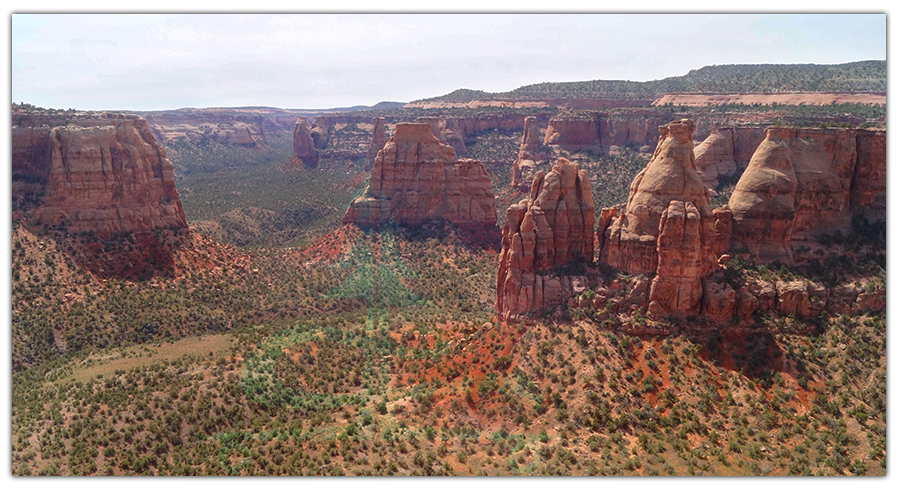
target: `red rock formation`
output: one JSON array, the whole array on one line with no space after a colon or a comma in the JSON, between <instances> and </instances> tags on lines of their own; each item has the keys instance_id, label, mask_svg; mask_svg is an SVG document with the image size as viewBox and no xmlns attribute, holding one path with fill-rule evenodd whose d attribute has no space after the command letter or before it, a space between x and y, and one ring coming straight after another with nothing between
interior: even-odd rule
<instances>
[{"instance_id":1,"label":"red rock formation","mask_svg":"<svg viewBox=\"0 0 900 500\"><path fill-rule=\"evenodd\" d=\"M306 117L300 117L295 124L293 135L293 150L294 156L302 160L304 164L310 167L315 167L319 159L319 154L315 147L311 134L308 121Z\"/></svg>"},{"instance_id":2,"label":"red rock formation","mask_svg":"<svg viewBox=\"0 0 900 500\"><path fill-rule=\"evenodd\" d=\"M705 141L695 148L695 163L702 180L707 187L715 189L720 179L735 173L737 169L733 152L733 138L732 131L726 128L717 130L710 134Z\"/></svg>"},{"instance_id":3,"label":"red rock formation","mask_svg":"<svg viewBox=\"0 0 900 500\"><path fill-rule=\"evenodd\" d=\"M449 118L431 117L420 117L416 119L416 123L428 124L431 128L432 134L442 143L452 147L457 155L463 155L469 153L465 144L465 131L466 127L463 119L448 117Z\"/></svg>"},{"instance_id":4,"label":"red rock formation","mask_svg":"<svg viewBox=\"0 0 900 500\"><path fill-rule=\"evenodd\" d=\"M312 137L314 147L319 150L324 149L328 146L328 142L330 137L330 128L335 124L335 117L317 116L313 120L310 131L310 136Z\"/></svg>"},{"instance_id":5,"label":"red rock formation","mask_svg":"<svg viewBox=\"0 0 900 500\"><path fill-rule=\"evenodd\" d=\"M469 154L465 143L465 134L458 118L446 118L440 122L441 142L449 145L454 148L457 155Z\"/></svg>"},{"instance_id":6,"label":"red rock formation","mask_svg":"<svg viewBox=\"0 0 900 500\"><path fill-rule=\"evenodd\" d=\"M24 217L26 227L43 226L81 266L103 277L114 276L141 279L160 273L172 273L177 249L192 245L184 212L174 184L173 166L156 140L146 120L137 116L113 113L81 113L57 114L28 112L13 114L12 140L13 160L13 208L15 220Z\"/></svg>"},{"instance_id":7,"label":"red rock formation","mask_svg":"<svg viewBox=\"0 0 900 500\"><path fill-rule=\"evenodd\" d=\"M385 132L385 117L378 117L373 119L373 132L368 154L368 158L366 170L371 170L374 166L375 160L379 151L382 149L387 142L387 136Z\"/></svg>"},{"instance_id":8,"label":"red rock formation","mask_svg":"<svg viewBox=\"0 0 900 500\"><path fill-rule=\"evenodd\" d=\"M600 226L604 231L598 235L601 245L600 262L636 274L655 275L650 291L648 310L653 315L674 313L683 314L698 312L703 293L702 279L719 267L717 261L730 236L730 212L724 209L714 213L710 206L707 191L695 167L692 141L693 123L689 120L679 120L660 128L660 139L653 157L647 167L637 175L631 186L629 199L623 211L615 209L604 212Z\"/></svg>"},{"instance_id":9,"label":"red rock formation","mask_svg":"<svg viewBox=\"0 0 900 500\"><path fill-rule=\"evenodd\" d=\"M66 228L70 232L90 232L101 234L124 232L136 233L166 228L186 228L185 215L175 187L172 164L156 140L146 120L137 116L112 113L77 114L64 116L39 113L17 113L13 118L13 200L31 196L31 203L25 209L32 209L33 222Z\"/></svg>"},{"instance_id":10,"label":"red rock formation","mask_svg":"<svg viewBox=\"0 0 900 500\"><path fill-rule=\"evenodd\" d=\"M159 143L164 146L176 141L185 140L196 145L204 141L211 141L223 144L250 147L257 147L268 141L267 135L274 134L291 133L296 119L296 112L286 110L266 108L232 109L228 108L189 108L177 110L142 112L142 116L146 119Z\"/></svg>"},{"instance_id":11,"label":"red rock formation","mask_svg":"<svg viewBox=\"0 0 900 500\"><path fill-rule=\"evenodd\" d=\"M516 161L511 168L511 187L517 188L524 192L528 191L539 166L545 164L549 158L547 148L542 144L537 125L537 118L533 116L525 117L523 137Z\"/></svg>"},{"instance_id":12,"label":"red rock formation","mask_svg":"<svg viewBox=\"0 0 900 500\"><path fill-rule=\"evenodd\" d=\"M529 197L507 208L507 221L504 227L497 286L497 309L500 317L506 319L530 312L535 312L564 303L572 295L574 287L583 287L584 277L558 276L558 269L573 262L591 262L593 258L594 206L587 171L577 169L577 165L561 158L548 174L540 172L535 175Z\"/></svg>"},{"instance_id":13,"label":"red rock formation","mask_svg":"<svg viewBox=\"0 0 900 500\"><path fill-rule=\"evenodd\" d=\"M856 166L853 178L850 203L853 208L861 212L871 219L883 220L886 216L886 133L882 132L858 130L856 141Z\"/></svg>"},{"instance_id":14,"label":"red rock formation","mask_svg":"<svg viewBox=\"0 0 900 500\"><path fill-rule=\"evenodd\" d=\"M876 216L883 214L881 201L884 195L885 151L884 134L875 132L860 133L853 130L770 127L737 185L729 203L734 215L734 238L741 246L745 246L755 258L764 261L780 260L787 263L792 261L791 243L823 232L847 231L854 208Z\"/></svg>"},{"instance_id":15,"label":"red rock formation","mask_svg":"<svg viewBox=\"0 0 900 500\"><path fill-rule=\"evenodd\" d=\"M401 123L397 125L393 136L377 154L369 186L365 195L353 201L343 219L345 223L353 223L367 227L377 226L392 220L398 223L411 225L440 220L445 220L460 226L474 229L496 227L496 215L490 179L482 163L472 160L456 161L453 148L440 143L431 131L430 124Z\"/></svg>"},{"instance_id":16,"label":"red rock formation","mask_svg":"<svg viewBox=\"0 0 900 500\"><path fill-rule=\"evenodd\" d=\"M600 146L600 140L599 126L596 116L558 116L550 120L544 139L544 145L557 145L565 149Z\"/></svg>"},{"instance_id":17,"label":"red rock formation","mask_svg":"<svg viewBox=\"0 0 900 500\"><path fill-rule=\"evenodd\" d=\"M765 127L720 127L712 132L705 141L695 148L696 165L706 186L715 189L722 179L732 175L739 169L748 164L756 150L765 138Z\"/></svg>"}]
</instances>

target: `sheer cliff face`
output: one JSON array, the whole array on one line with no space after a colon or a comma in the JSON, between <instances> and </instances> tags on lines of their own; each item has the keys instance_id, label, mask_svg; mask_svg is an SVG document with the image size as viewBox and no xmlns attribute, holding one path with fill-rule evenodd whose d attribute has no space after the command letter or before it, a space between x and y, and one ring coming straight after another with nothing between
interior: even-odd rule
<instances>
[{"instance_id":1,"label":"sheer cliff face","mask_svg":"<svg viewBox=\"0 0 900 500\"><path fill-rule=\"evenodd\" d=\"M456 161L453 148L441 143L434 135L430 124L401 123L397 125L393 136L377 154L369 185L365 195L353 201L344 217L344 222L367 227L377 226L390 221L408 225L444 220L462 227L487 228L496 226L496 214L490 180L484 165L474 160Z\"/></svg>"},{"instance_id":2,"label":"sheer cliff face","mask_svg":"<svg viewBox=\"0 0 900 500\"><path fill-rule=\"evenodd\" d=\"M559 275L559 268L574 262L592 262L594 243L593 237L594 207L587 171L578 169L576 164L561 158L548 174L539 172L534 176L530 196L507 209L507 221L504 227L497 286L497 308L499 316L504 319L531 312L536 312L561 304L569 298L583 278Z\"/></svg>"},{"instance_id":3,"label":"sheer cliff face","mask_svg":"<svg viewBox=\"0 0 900 500\"><path fill-rule=\"evenodd\" d=\"M34 222L65 228L70 232L87 232L106 234L125 232L138 233L167 228L186 228L185 215L175 187L172 164L156 140L145 120L136 116L111 113L78 114L65 116L36 113L22 113L13 116L13 200L34 217Z\"/></svg>"},{"instance_id":4,"label":"sheer cliff face","mask_svg":"<svg viewBox=\"0 0 900 500\"><path fill-rule=\"evenodd\" d=\"M781 260L788 263L792 260L791 243L823 232L848 231L853 213L860 211L872 218L884 218L885 180L886 167L884 133L850 130L770 127L766 132L766 137L754 154L747 169L741 177L729 202L734 215L734 235L735 243L750 250L754 257L763 261Z\"/></svg>"}]
</instances>

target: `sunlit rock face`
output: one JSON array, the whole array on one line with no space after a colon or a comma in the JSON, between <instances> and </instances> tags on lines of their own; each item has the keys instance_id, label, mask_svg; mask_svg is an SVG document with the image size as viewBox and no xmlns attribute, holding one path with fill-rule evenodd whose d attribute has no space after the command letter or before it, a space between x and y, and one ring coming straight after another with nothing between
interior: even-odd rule
<instances>
[{"instance_id":1,"label":"sunlit rock face","mask_svg":"<svg viewBox=\"0 0 900 500\"><path fill-rule=\"evenodd\" d=\"M886 138L883 132L831 129L770 127L736 186L729 202L734 218L734 242L737 247L748 250L754 258L764 262L778 260L788 263L792 261L792 244L821 234L848 231L853 213L861 213L870 218L885 219Z\"/></svg>"},{"instance_id":2,"label":"sunlit rock face","mask_svg":"<svg viewBox=\"0 0 900 500\"><path fill-rule=\"evenodd\" d=\"M12 137L13 161L13 201L30 210L36 223L66 228L69 232L92 232L100 234L123 232L142 232L166 228L187 228L185 214L175 187L173 167L164 150L157 142L146 121L138 116L113 113L80 113L68 115L37 113L16 113L13 117Z\"/></svg>"},{"instance_id":3,"label":"sunlit rock face","mask_svg":"<svg viewBox=\"0 0 900 500\"><path fill-rule=\"evenodd\" d=\"M727 209L714 212L711 207L707 190L696 168L692 138L694 127L690 120L678 120L659 128L659 141L651 161L636 177L631 186L626 206L605 210L602 214L598 237L601 243L600 262L631 273L654 276L649 293L648 313L654 315L695 313L699 311L703 292L702 279L714 271L730 237L731 214Z\"/></svg>"},{"instance_id":4,"label":"sunlit rock face","mask_svg":"<svg viewBox=\"0 0 900 500\"><path fill-rule=\"evenodd\" d=\"M530 196L507 209L507 220L504 227L497 285L497 310L500 317L505 319L533 312L538 312L562 304L579 289L584 290L585 277L566 275L564 268L572 263L593 261L594 248L594 205L587 171L577 169L577 164L561 158L548 173L539 172L534 176Z\"/></svg>"},{"instance_id":5,"label":"sunlit rock face","mask_svg":"<svg viewBox=\"0 0 900 500\"><path fill-rule=\"evenodd\" d=\"M433 134L431 125L427 123L402 123L397 125L393 136L377 154L366 194L354 200L343 218L344 222L372 228L391 221L407 225L413 225L442 220L470 229L496 227L496 213L490 179L483 163L473 160L456 160L454 149L440 142Z\"/></svg>"}]
</instances>

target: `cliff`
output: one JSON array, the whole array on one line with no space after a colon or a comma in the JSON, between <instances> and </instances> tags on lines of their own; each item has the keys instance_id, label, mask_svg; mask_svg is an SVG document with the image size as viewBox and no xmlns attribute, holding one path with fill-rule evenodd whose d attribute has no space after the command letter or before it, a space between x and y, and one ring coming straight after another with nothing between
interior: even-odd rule
<instances>
[{"instance_id":1,"label":"cliff","mask_svg":"<svg viewBox=\"0 0 900 500\"><path fill-rule=\"evenodd\" d=\"M285 110L269 108L232 109L226 108L189 108L176 110L142 112L141 115L146 119L159 143L164 146L170 143L182 140L198 145L204 141L211 141L223 144L251 147L257 147L267 142L267 135L291 132L296 120L296 113Z\"/></svg>"},{"instance_id":2,"label":"cliff","mask_svg":"<svg viewBox=\"0 0 900 500\"><path fill-rule=\"evenodd\" d=\"M453 148L443 144L435 137L429 124L398 123L393 136L377 154L369 185L365 194L352 202L343 219L345 223L353 223L366 227L376 227L390 221L408 225L443 220L472 229L496 227L496 215L490 179L485 168L480 162L472 160L456 161Z\"/></svg>"},{"instance_id":3,"label":"cliff","mask_svg":"<svg viewBox=\"0 0 900 500\"><path fill-rule=\"evenodd\" d=\"M762 261L780 260L787 263L792 262L792 244L823 233L844 232L849 230L852 215L858 212L873 218L885 219L884 207L886 164L885 136L883 132L831 129L771 127L766 130L766 137L754 154L747 169L739 180L729 203L734 215L734 239L736 245L747 248L753 257Z\"/></svg>"},{"instance_id":4,"label":"cliff","mask_svg":"<svg viewBox=\"0 0 900 500\"><path fill-rule=\"evenodd\" d=\"M39 226L60 243L79 265L102 277L114 276L141 279L160 273L171 273L175 264L175 252L192 244L184 213L174 182L173 166L156 140L146 120L134 115L111 113L73 113L15 112L12 121L13 218L24 220L24 226L33 232Z\"/></svg>"},{"instance_id":5,"label":"cliff","mask_svg":"<svg viewBox=\"0 0 900 500\"><path fill-rule=\"evenodd\" d=\"M70 232L91 232L102 234L121 232L142 232L165 228L186 228L185 215L175 187L172 164L156 140L146 120L137 116L112 113L81 113L73 115L56 115L40 113L15 113L13 117L12 137L13 163L13 202L34 215L33 222L66 228Z\"/></svg>"}]
</instances>

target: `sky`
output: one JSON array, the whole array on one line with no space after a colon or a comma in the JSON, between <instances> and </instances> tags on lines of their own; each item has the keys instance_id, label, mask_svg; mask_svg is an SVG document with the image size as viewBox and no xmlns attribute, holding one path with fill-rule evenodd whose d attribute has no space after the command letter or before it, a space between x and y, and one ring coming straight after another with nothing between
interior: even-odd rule
<instances>
[{"instance_id":1,"label":"sky","mask_svg":"<svg viewBox=\"0 0 900 500\"><path fill-rule=\"evenodd\" d=\"M44 107L107 110L153 110L186 107L265 106L312 109L375 104L381 101L408 101L442 95L462 87L499 93L532 83L602 79L646 81L681 75L706 65L748 63L836 63L887 58L887 15L879 14L243 14L11 14L11 100Z\"/></svg>"}]
</instances>

